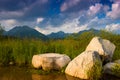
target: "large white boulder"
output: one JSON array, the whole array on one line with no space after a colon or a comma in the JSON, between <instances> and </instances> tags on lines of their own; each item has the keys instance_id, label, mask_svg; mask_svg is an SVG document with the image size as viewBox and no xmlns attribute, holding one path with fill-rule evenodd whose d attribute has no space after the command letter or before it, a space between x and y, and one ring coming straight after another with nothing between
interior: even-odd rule
<instances>
[{"instance_id":1,"label":"large white boulder","mask_svg":"<svg viewBox=\"0 0 120 80\"><path fill-rule=\"evenodd\" d=\"M86 51L82 53L72 60L68 65L65 71L66 74L76 77L83 79L89 79L90 77L94 77L96 74L99 78L101 73L102 67L102 63L99 55L98 52L92 51Z\"/></svg>"},{"instance_id":2,"label":"large white boulder","mask_svg":"<svg viewBox=\"0 0 120 80\"><path fill-rule=\"evenodd\" d=\"M100 38L101 37L94 37L90 42L87 47L86 50L86 51L93 50L91 51L96 51L100 54L98 55L101 55L102 59L102 61L106 61L107 62L112 60L112 58L115 48L116 48L115 45L108 40Z\"/></svg>"},{"instance_id":3,"label":"large white boulder","mask_svg":"<svg viewBox=\"0 0 120 80\"><path fill-rule=\"evenodd\" d=\"M41 68L42 66L43 70L49 70L54 69L59 70L66 66L71 60L68 56L64 54L52 53L46 53L44 54L34 55L32 59L32 63L33 67L37 68Z\"/></svg>"},{"instance_id":4,"label":"large white boulder","mask_svg":"<svg viewBox=\"0 0 120 80\"><path fill-rule=\"evenodd\" d=\"M111 62L106 64L105 64L103 68L103 72L107 74L113 75L119 77L120 77L120 63L115 62L117 63Z\"/></svg>"}]
</instances>

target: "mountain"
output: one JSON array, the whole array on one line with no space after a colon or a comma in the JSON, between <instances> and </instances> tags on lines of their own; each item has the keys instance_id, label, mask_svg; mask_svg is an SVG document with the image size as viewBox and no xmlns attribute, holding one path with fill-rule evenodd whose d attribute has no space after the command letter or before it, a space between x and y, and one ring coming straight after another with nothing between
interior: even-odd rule
<instances>
[{"instance_id":1,"label":"mountain","mask_svg":"<svg viewBox=\"0 0 120 80\"><path fill-rule=\"evenodd\" d=\"M99 34L100 32L100 31L92 28L88 30L84 30L74 34L75 33L71 34L62 32L64 31L60 31L56 33L54 33L54 32L46 36L50 39L63 39L68 36L71 36L76 37L80 35L85 32L92 32L94 34Z\"/></svg>"},{"instance_id":2,"label":"mountain","mask_svg":"<svg viewBox=\"0 0 120 80\"><path fill-rule=\"evenodd\" d=\"M6 31L5 30L4 35L13 37L24 38L32 38L45 40L50 39L64 39L66 37L71 36L76 37L80 35L85 32L92 32L94 34L98 34L101 32L99 30L93 29L93 28L88 30L84 30L79 32L74 35L74 32L73 34L65 33L62 31L61 31L54 33L54 32L48 35L45 35L41 33L34 29L27 26L17 26L12 29L8 31Z\"/></svg>"},{"instance_id":3,"label":"mountain","mask_svg":"<svg viewBox=\"0 0 120 80\"><path fill-rule=\"evenodd\" d=\"M70 37L76 39L80 37L82 34L82 36L87 33L87 35L90 36L88 34L93 35L99 36L97 35L99 35L101 31L99 30L97 30L92 28L90 29L77 32L79 33L74 33L69 36Z\"/></svg>"},{"instance_id":4,"label":"mountain","mask_svg":"<svg viewBox=\"0 0 120 80\"><path fill-rule=\"evenodd\" d=\"M48 39L46 38L48 37L43 34L39 32L34 29L31 28L27 26L17 26L12 29L4 33L4 35L9 36L21 38L32 38L41 39L43 40Z\"/></svg>"},{"instance_id":5,"label":"mountain","mask_svg":"<svg viewBox=\"0 0 120 80\"><path fill-rule=\"evenodd\" d=\"M84 30L77 33L80 34L81 34L85 32L91 32L95 34L97 34L101 31L99 30L97 30L93 28L92 28L88 30Z\"/></svg>"},{"instance_id":6,"label":"mountain","mask_svg":"<svg viewBox=\"0 0 120 80\"><path fill-rule=\"evenodd\" d=\"M65 33L62 31L60 31L56 33L52 32L52 33L48 35L47 34L48 38L53 39L63 39L69 35L71 34Z\"/></svg>"}]
</instances>

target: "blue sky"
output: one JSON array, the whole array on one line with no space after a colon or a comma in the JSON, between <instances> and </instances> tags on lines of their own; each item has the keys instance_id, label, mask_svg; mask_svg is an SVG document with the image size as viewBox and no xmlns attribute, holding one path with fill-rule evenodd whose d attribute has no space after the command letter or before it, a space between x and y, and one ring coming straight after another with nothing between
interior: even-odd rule
<instances>
[{"instance_id":1,"label":"blue sky","mask_svg":"<svg viewBox=\"0 0 120 80\"><path fill-rule=\"evenodd\" d=\"M75 33L84 30L92 28L99 29L105 29L109 31L119 32L120 30L120 0L0 0L0 23L4 26L6 30L9 30L16 26L23 25L27 25L45 34L50 34L48 33L54 32L63 31L67 33Z\"/></svg>"}]
</instances>

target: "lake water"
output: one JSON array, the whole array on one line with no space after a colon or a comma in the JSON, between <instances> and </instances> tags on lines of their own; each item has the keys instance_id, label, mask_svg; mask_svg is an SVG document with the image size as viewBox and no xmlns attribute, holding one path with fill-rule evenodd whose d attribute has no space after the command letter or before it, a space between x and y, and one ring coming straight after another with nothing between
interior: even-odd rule
<instances>
[{"instance_id":1,"label":"lake water","mask_svg":"<svg viewBox=\"0 0 120 80\"><path fill-rule=\"evenodd\" d=\"M44 75L34 74L30 73L28 69L26 68L12 67L3 67L5 68L0 68L0 80L82 80L77 78L76 78L63 74L54 74ZM119 78L117 78L110 76L106 75L101 79L104 80L120 80Z\"/></svg>"}]
</instances>

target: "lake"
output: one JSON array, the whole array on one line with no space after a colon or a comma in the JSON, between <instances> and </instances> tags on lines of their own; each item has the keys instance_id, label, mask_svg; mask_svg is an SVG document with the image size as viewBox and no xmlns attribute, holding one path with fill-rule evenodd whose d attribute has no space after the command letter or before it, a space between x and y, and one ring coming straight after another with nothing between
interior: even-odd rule
<instances>
[{"instance_id":1,"label":"lake","mask_svg":"<svg viewBox=\"0 0 120 80\"><path fill-rule=\"evenodd\" d=\"M47 75L33 74L29 71L30 70L26 68L12 67L3 67L5 68L1 67L0 68L0 80L82 80L77 78L76 78L63 74L51 74ZM112 76L106 75L105 74L101 80L120 80L120 79Z\"/></svg>"}]
</instances>

